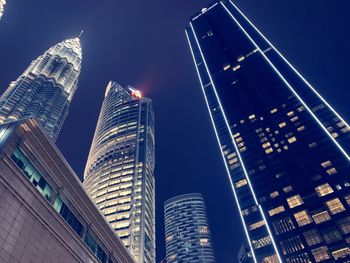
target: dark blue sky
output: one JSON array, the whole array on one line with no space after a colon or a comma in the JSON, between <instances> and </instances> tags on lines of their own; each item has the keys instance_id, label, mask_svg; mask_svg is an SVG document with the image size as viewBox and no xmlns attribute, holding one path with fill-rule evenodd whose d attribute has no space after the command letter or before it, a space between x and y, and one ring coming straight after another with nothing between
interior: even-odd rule
<instances>
[{"instance_id":1,"label":"dark blue sky","mask_svg":"<svg viewBox=\"0 0 350 263\"><path fill-rule=\"evenodd\" d=\"M82 176L106 84L110 79L119 82L123 85L130 84L142 90L145 95L153 99L156 116L156 177L157 217L157 263L164 256L163 201L175 195L191 192L201 192L205 196L217 259L218 263L236 262L236 256L243 237L242 230L216 141L196 75L184 34L184 28L190 16L210 1L188 0L152 0L148 1L92 0L8 0L4 17L0 22L0 88L1 92L24 71L31 61L52 45L66 38L77 36L83 28L83 62L79 86L71 105L70 112L59 138L58 145L78 176ZM350 26L350 2L346 0L329 1L323 0L284 0L235 0L237 4L282 52L346 119L350 120L349 96Z\"/></svg>"}]
</instances>

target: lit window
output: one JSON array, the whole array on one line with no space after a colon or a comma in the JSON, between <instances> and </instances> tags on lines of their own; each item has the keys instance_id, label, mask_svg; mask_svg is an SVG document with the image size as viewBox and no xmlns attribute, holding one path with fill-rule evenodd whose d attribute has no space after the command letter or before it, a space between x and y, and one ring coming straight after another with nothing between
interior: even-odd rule
<instances>
[{"instance_id":1,"label":"lit window","mask_svg":"<svg viewBox=\"0 0 350 263\"><path fill-rule=\"evenodd\" d=\"M300 126L302 127L298 127L297 130L300 132L304 130L305 130L305 126Z\"/></svg>"},{"instance_id":2,"label":"lit window","mask_svg":"<svg viewBox=\"0 0 350 263\"><path fill-rule=\"evenodd\" d=\"M279 127L282 128L286 126L286 122L281 122L283 123L279 123Z\"/></svg>"},{"instance_id":3,"label":"lit window","mask_svg":"<svg viewBox=\"0 0 350 263\"><path fill-rule=\"evenodd\" d=\"M336 138L340 135L336 132L334 132L331 134L333 138Z\"/></svg>"},{"instance_id":4,"label":"lit window","mask_svg":"<svg viewBox=\"0 0 350 263\"><path fill-rule=\"evenodd\" d=\"M318 248L312 250L312 253L316 262L319 262L324 261L330 259L330 254L328 249L327 246L322 246Z\"/></svg>"},{"instance_id":5,"label":"lit window","mask_svg":"<svg viewBox=\"0 0 350 263\"><path fill-rule=\"evenodd\" d=\"M331 213L331 214L335 214L339 213L346 210L345 209L345 208L339 199L340 198L336 198L326 202L326 204Z\"/></svg>"},{"instance_id":6,"label":"lit window","mask_svg":"<svg viewBox=\"0 0 350 263\"><path fill-rule=\"evenodd\" d=\"M277 207L273 209L269 210L269 214L270 216L274 216L275 215L285 211L285 210L284 206L280 206L278 207Z\"/></svg>"},{"instance_id":7,"label":"lit window","mask_svg":"<svg viewBox=\"0 0 350 263\"><path fill-rule=\"evenodd\" d=\"M208 233L209 232L208 227L204 226L203 226L199 228L199 233Z\"/></svg>"},{"instance_id":8,"label":"lit window","mask_svg":"<svg viewBox=\"0 0 350 263\"><path fill-rule=\"evenodd\" d=\"M284 187L283 189L285 193L291 192L292 190L292 186L286 186L288 187Z\"/></svg>"},{"instance_id":9,"label":"lit window","mask_svg":"<svg viewBox=\"0 0 350 263\"><path fill-rule=\"evenodd\" d=\"M266 149L265 152L267 154L269 154L273 152L273 148L269 147L271 148Z\"/></svg>"},{"instance_id":10,"label":"lit window","mask_svg":"<svg viewBox=\"0 0 350 263\"><path fill-rule=\"evenodd\" d=\"M319 197L321 197L329 194L334 192L331 186L327 183L325 184L323 184L315 188L316 191Z\"/></svg>"},{"instance_id":11,"label":"lit window","mask_svg":"<svg viewBox=\"0 0 350 263\"><path fill-rule=\"evenodd\" d=\"M270 197L273 199L277 197L278 195L279 197L279 195L278 191L273 191L275 192L270 193Z\"/></svg>"},{"instance_id":12,"label":"lit window","mask_svg":"<svg viewBox=\"0 0 350 263\"><path fill-rule=\"evenodd\" d=\"M323 168L327 168L333 165L331 163L328 159L328 161L322 162L321 165Z\"/></svg>"},{"instance_id":13,"label":"lit window","mask_svg":"<svg viewBox=\"0 0 350 263\"><path fill-rule=\"evenodd\" d=\"M297 140L295 136L288 138L288 141L290 144L296 142Z\"/></svg>"},{"instance_id":14,"label":"lit window","mask_svg":"<svg viewBox=\"0 0 350 263\"><path fill-rule=\"evenodd\" d=\"M277 108L275 108L270 111L272 115L273 114L276 113L278 111Z\"/></svg>"},{"instance_id":15,"label":"lit window","mask_svg":"<svg viewBox=\"0 0 350 263\"><path fill-rule=\"evenodd\" d=\"M331 219L331 218L328 212L327 211L323 211L323 212L318 213L314 215L312 215L312 217L314 221L316 224L320 224L327 221Z\"/></svg>"},{"instance_id":16,"label":"lit window","mask_svg":"<svg viewBox=\"0 0 350 263\"><path fill-rule=\"evenodd\" d=\"M349 206L350 206L350 195L346 195L345 197L344 195L344 198Z\"/></svg>"},{"instance_id":17,"label":"lit window","mask_svg":"<svg viewBox=\"0 0 350 263\"><path fill-rule=\"evenodd\" d=\"M290 117L294 115L294 111L291 111L286 114Z\"/></svg>"},{"instance_id":18,"label":"lit window","mask_svg":"<svg viewBox=\"0 0 350 263\"><path fill-rule=\"evenodd\" d=\"M264 237L258 240L252 240L252 244L255 249L263 247L267 245L271 244L271 239L268 235L267 237Z\"/></svg>"},{"instance_id":19,"label":"lit window","mask_svg":"<svg viewBox=\"0 0 350 263\"><path fill-rule=\"evenodd\" d=\"M290 121L294 122L298 120L299 118L300 117L296 116L290 119L292 120Z\"/></svg>"},{"instance_id":20,"label":"lit window","mask_svg":"<svg viewBox=\"0 0 350 263\"><path fill-rule=\"evenodd\" d=\"M223 65L223 70L225 70L225 71L229 69L231 66L229 63L227 63Z\"/></svg>"},{"instance_id":21,"label":"lit window","mask_svg":"<svg viewBox=\"0 0 350 263\"><path fill-rule=\"evenodd\" d=\"M297 222L300 227L308 224L312 222L312 220L308 214L306 210L304 210L300 212L294 214L294 216Z\"/></svg>"},{"instance_id":22,"label":"lit window","mask_svg":"<svg viewBox=\"0 0 350 263\"><path fill-rule=\"evenodd\" d=\"M244 60L245 58L245 56L241 55L243 56L239 56L237 59L238 62L240 62Z\"/></svg>"},{"instance_id":23,"label":"lit window","mask_svg":"<svg viewBox=\"0 0 350 263\"><path fill-rule=\"evenodd\" d=\"M251 230L253 230L262 227L260 226L264 226L265 224L264 220L260 220L262 221L259 221L255 223L250 225L249 228Z\"/></svg>"},{"instance_id":24,"label":"lit window","mask_svg":"<svg viewBox=\"0 0 350 263\"><path fill-rule=\"evenodd\" d=\"M326 174L332 175L337 173L337 170L335 168L331 168L326 171L328 173Z\"/></svg>"},{"instance_id":25,"label":"lit window","mask_svg":"<svg viewBox=\"0 0 350 263\"><path fill-rule=\"evenodd\" d=\"M251 120L256 118L257 117L253 114L248 117L250 120Z\"/></svg>"},{"instance_id":26,"label":"lit window","mask_svg":"<svg viewBox=\"0 0 350 263\"><path fill-rule=\"evenodd\" d=\"M236 188L239 188L245 185L247 185L247 181L248 180L245 179L241 180L236 183L235 184Z\"/></svg>"},{"instance_id":27,"label":"lit window","mask_svg":"<svg viewBox=\"0 0 350 263\"><path fill-rule=\"evenodd\" d=\"M264 149L271 146L272 145L268 142L267 142L263 144L262 145L262 146Z\"/></svg>"},{"instance_id":28,"label":"lit window","mask_svg":"<svg viewBox=\"0 0 350 263\"><path fill-rule=\"evenodd\" d=\"M239 64L234 66L232 68L233 71L237 71L241 66Z\"/></svg>"},{"instance_id":29,"label":"lit window","mask_svg":"<svg viewBox=\"0 0 350 263\"><path fill-rule=\"evenodd\" d=\"M345 258L346 256L350 255L350 248L346 247L344 248L342 248L332 252L332 254L335 260L337 260L341 258Z\"/></svg>"},{"instance_id":30,"label":"lit window","mask_svg":"<svg viewBox=\"0 0 350 263\"><path fill-rule=\"evenodd\" d=\"M201 238L200 241L200 245L203 246L208 246L209 244L209 240L206 238Z\"/></svg>"},{"instance_id":31,"label":"lit window","mask_svg":"<svg viewBox=\"0 0 350 263\"><path fill-rule=\"evenodd\" d=\"M287 201L290 208L293 208L303 204L303 201L301 197L299 196L301 195L297 195L293 196L289 198L287 198Z\"/></svg>"}]
</instances>

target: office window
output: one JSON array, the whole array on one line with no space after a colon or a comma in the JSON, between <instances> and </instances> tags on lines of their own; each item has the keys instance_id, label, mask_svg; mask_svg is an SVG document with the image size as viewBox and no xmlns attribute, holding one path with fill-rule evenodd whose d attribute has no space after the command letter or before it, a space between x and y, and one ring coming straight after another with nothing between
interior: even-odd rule
<instances>
[{"instance_id":1,"label":"office window","mask_svg":"<svg viewBox=\"0 0 350 263\"><path fill-rule=\"evenodd\" d=\"M269 210L269 214L270 216L274 216L275 215L285 211L285 210L284 206L280 206L278 207L277 207L273 209Z\"/></svg>"},{"instance_id":2,"label":"office window","mask_svg":"<svg viewBox=\"0 0 350 263\"><path fill-rule=\"evenodd\" d=\"M328 208L331 213L331 214L335 214L339 213L346 210L345 209L345 208L339 199L340 198L335 198L331 200L326 202L326 204Z\"/></svg>"},{"instance_id":3,"label":"office window","mask_svg":"<svg viewBox=\"0 0 350 263\"><path fill-rule=\"evenodd\" d=\"M321 185L316 187L315 189L319 197L321 197L329 194L334 192L331 186L327 183Z\"/></svg>"},{"instance_id":4,"label":"office window","mask_svg":"<svg viewBox=\"0 0 350 263\"><path fill-rule=\"evenodd\" d=\"M286 217L275 221L272 223L274 230L277 235L285 233L295 229L295 226L291 218L290 217Z\"/></svg>"},{"instance_id":5,"label":"office window","mask_svg":"<svg viewBox=\"0 0 350 263\"><path fill-rule=\"evenodd\" d=\"M250 225L249 228L250 230L254 230L255 229L260 228L260 227L265 225L265 221L264 220L260 220L262 221L259 221Z\"/></svg>"},{"instance_id":6,"label":"office window","mask_svg":"<svg viewBox=\"0 0 350 263\"><path fill-rule=\"evenodd\" d=\"M290 208L293 208L303 204L303 201L301 197L299 196L301 195L297 195L287 198L287 201Z\"/></svg>"},{"instance_id":7,"label":"office window","mask_svg":"<svg viewBox=\"0 0 350 263\"><path fill-rule=\"evenodd\" d=\"M84 228L82 224L80 222L68 207L62 200L60 197L57 197L54 204L54 208L62 217L75 232L81 237L83 236Z\"/></svg>"},{"instance_id":8,"label":"office window","mask_svg":"<svg viewBox=\"0 0 350 263\"><path fill-rule=\"evenodd\" d=\"M346 195L345 197L344 195L344 198L349 206L350 206L350 195Z\"/></svg>"},{"instance_id":9,"label":"office window","mask_svg":"<svg viewBox=\"0 0 350 263\"><path fill-rule=\"evenodd\" d=\"M100 262L105 263L107 258L107 256L105 252L103 250L97 243L96 241L90 233L91 232L87 232L86 236L84 240L85 243L89 248L96 256L99 260Z\"/></svg>"},{"instance_id":10,"label":"office window","mask_svg":"<svg viewBox=\"0 0 350 263\"><path fill-rule=\"evenodd\" d=\"M255 249L263 247L267 245L271 244L271 240L269 236L265 236L267 237L264 237L260 239L256 240L252 240L252 244Z\"/></svg>"},{"instance_id":11,"label":"office window","mask_svg":"<svg viewBox=\"0 0 350 263\"><path fill-rule=\"evenodd\" d=\"M338 228L339 228L341 232L345 235L350 233L350 216L349 216L347 217L346 217L337 221Z\"/></svg>"},{"instance_id":12,"label":"office window","mask_svg":"<svg viewBox=\"0 0 350 263\"><path fill-rule=\"evenodd\" d=\"M342 239L342 235L341 234L335 227L332 227L325 230L321 231L323 237L326 243L329 244L336 242Z\"/></svg>"},{"instance_id":13,"label":"office window","mask_svg":"<svg viewBox=\"0 0 350 263\"><path fill-rule=\"evenodd\" d=\"M328 212L327 211L323 211L323 212L318 213L314 215L312 215L312 217L314 221L316 224L320 224L327 221L331 219L331 218Z\"/></svg>"},{"instance_id":14,"label":"office window","mask_svg":"<svg viewBox=\"0 0 350 263\"><path fill-rule=\"evenodd\" d=\"M323 242L323 239L319 232L315 229L304 232L303 234L308 245L308 246L312 246L320 243Z\"/></svg>"},{"instance_id":15,"label":"office window","mask_svg":"<svg viewBox=\"0 0 350 263\"><path fill-rule=\"evenodd\" d=\"M326 171L328 173L326 174L332 175L337 173L337 170L335 168L331 168Z\"/></svg>"},{"instance_id":16,"label":"office window","mask_svg":"<svg viewBox=\"0 0 350 263\"><path fill-rule=\"evenodd\" d=\"M332 254L335 260L342 259L340 258L345 258L346 256L350 255L350 249L349 247L346 247L342 248L332 252Z\"/></svg>"},{"instance_id":17,"label":"office window","mask_svg":"<svg viewBox=\"0 0 350 263\"><path fill-rule=\"evenodd\" d=\"M321 262L330 259L330 254L328 249L327 246L322 246L318 248L312 250L312 253L316 262Z\"/></svg>"},{"instance_id":18,"label":"office window","mask_svg":"<svg viewBox=\"0 0 350 263\"><path fill-rule=\"evenodd\" d=\"M302 241L299 236L296 236L283 240L284 241L280 241L280 243L282 250L283 254L286 255L304 249L304 245Z\"/></svg>"},{"instance_id":19,"label":"office window","mask_svg":"<svg viewBox=\"0 0 350 263\"><path fill-rule=\"evenodd\" d=\"M11 155L11 159L15 162L19 169L21 169L24 174L27 178L46 199L50 201L52 193L52 188L41 174L33 165L29 159L18 146Z\"/></svg>"},{"instance_id":20,"label":"office window","mask_svg":"<svg viewBox=\"0 0 350 263\"><path fill-rule=\"evenodd\" d=\"M300 227L308 224L312 222L312 220L308 214L306 210L304 210L300 212L294 214L294 216L297 222Z\"/></svg>"},{"instance_id":21,"label":"office window","mask_svg":"<svg viewBox=\"0 0 350 263\"><path fill-rule=\"evenodd\" d=\"M241 180L236 183L235 184L236 188L239 188L244 186L247 185L247 181L248 180L245 179Z\"/></svg>"},{"instance_id":22,"label":"office window","mask_svg":"<svg viewBox=\"0 0 350 263\"><path fill-rule=\"evenodd\" d=\"M278 195L279 197L279 195L278 191L275 191L271 193L270 194L271 199L273 199L277 197Z\"/></svg>"}]
</instances>

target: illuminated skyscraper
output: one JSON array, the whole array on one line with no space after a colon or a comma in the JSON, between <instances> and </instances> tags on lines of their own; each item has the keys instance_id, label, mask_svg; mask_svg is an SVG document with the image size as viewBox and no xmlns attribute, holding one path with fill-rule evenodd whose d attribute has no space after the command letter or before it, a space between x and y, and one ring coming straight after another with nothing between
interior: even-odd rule
<instances>
[{"instance_id":1,"label":"illuminated skyscraper","mask_svg":"<svg viewBox=\"0 0 350 263\"><path fill-rule=\"evenodd\" d=\"M166 261L170 263L180 262L203 263L201 262L210 263L215 262L213 247L210 234L205 204L201 194L193 193L176 196L168 200L164 203L165 228L166 242Z\"/></svg>"},{"instance_id":2,"label":"illuminated skyscraper","mask_svg":"<svg viewBox=\"0 0 350 263\"><path fill-rule=\"evenodd\" d=\"M350 258L350 156L350 127L341 117L259 31L232 2L216 2L192 17L186 32L200 82L234 194L251 250L254 262L344 262Z\"/></svg>"},{"instance_id":3,"label":"illuminated skyscraper","mask_svg":"<svg viewBox=\"0 0 350 263\"><path fill-rule=\"evenodd\" d=\"M4 9L6 2L6 0L0 0L0 20L2 16L3 15Z\"/></svg>"},{"instance_id":4,"label":"illuminated skyscraper","mask_svg":"<svg viewBox=\"0 0 350 263\"><path fill-rule=\"evenodd\" d=\"M82 54L80 42L79 38L65 40L52 47L32 62L26 70L17 80L12 82L0 98L0 123L33 117L37 117L40 121L42 125L47 131L50 137L56 140L61 129L68 112L69 105L77 88L78 78L80 73Z\"/></svg>"},{"instance_id":5,"label":"illuminated skyscraper","mask_svg":"<svg viewBox=\"0 0 350 263\"><path fill-rule=\"evenodd\" d=\"M154 116L151 99L142 97L140 92L130 87L125 88L114 82L110 82L107 87L91 148L85 169L84 178L84 186L90 195L135 259L138 263L148 263L155 262L155 190L154 167L154 147L155 143L154 132Z\"/></svg>"}]
</instances>

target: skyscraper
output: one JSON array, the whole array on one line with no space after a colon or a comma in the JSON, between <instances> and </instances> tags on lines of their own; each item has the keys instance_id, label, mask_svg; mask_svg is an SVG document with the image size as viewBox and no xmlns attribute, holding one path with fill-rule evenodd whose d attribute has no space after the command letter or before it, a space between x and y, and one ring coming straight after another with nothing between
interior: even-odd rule
<instances>
[{"instance_id":1,"label":"skyscraper","mask_svg":"<svg viewBox=\"0 0 350 263\"><path fill-rule=\"evenodd\" d=\"M26 70L17 80L12 82L0 98L0 124L5 122L18 120L24 118L37 117L50 136L56 140L68 113L68 109L71 101L76 90L81 67L82 52L79 38L65 40L52 47L32 62Z\"/></svg>"},{"instance_id":2,"label":"skyscraper","mask_svg":"<svg viewBox=\"0 0 350 263\"><path fill-rule=\"evenodd\" d=\"M105 94L84 174L84 186L102 212L137 262L144 263L155 262L155 190L154 167L154 147L155 143L154 132L154 116L151 100L143 97L139 91L129 86L125 88L114 82L109 82Z\"/></svg>"},{"instance_id":3,"label":"skyscraper","mask_svg":"<svg viewBox=\"0 0 350 263\"><path fill-rule=\"evenodd\" d=\"M2 16L3 15L4 9L6 2L6 0L0 0L0 20Z\"/></svg>"},{"instance_id":4,"label":"skyscraper","mask_svg":"<svg viewBox=\"0 0 350 263\"><path fill-rule=\"evenodd\" d=\"M233 191L252 253L255 262L341 262L350 259L350 225L350 156L350 127L316 90L301 75L231 1L212 4L191 18L186 33L200 82Z\"/></svg>"},{"instance_id":5,"label":"skyscraper","mask_svg":"<svg viewBox=\"0 0 350 263\"><path fill-rule=\"evenodd\" d=\"M164 203L166 251L166 261L170 263L174 262L210 263L215 261L214 253L210 233L205 204L202 195L197 193L193 193L189 194L185 194L174 197L168 200Z\"/></svg>"}]
</instances>

